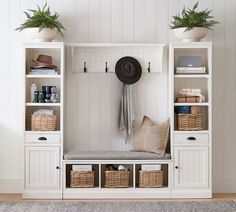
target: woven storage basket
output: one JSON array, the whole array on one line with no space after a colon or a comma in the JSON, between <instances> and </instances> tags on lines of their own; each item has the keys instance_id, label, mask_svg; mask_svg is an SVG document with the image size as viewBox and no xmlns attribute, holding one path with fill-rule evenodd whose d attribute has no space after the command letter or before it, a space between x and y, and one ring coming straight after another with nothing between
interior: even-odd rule
<instances>
[{"instance_id":1,"label":"woven storage basket","mask_svg":"<svg viewBox=\"0 0 236 212\"><path fill-rule=\"evenodd\" d=\"M178 114L178 130L190 131L193 130L202 130L202 124L203 114L199 113L197 114Z\"/></svg>"},{"instance_id":2,"label":"woven storage basket","mask_svg":"<svg viewBox=\"0 0 236 212\"><path fill-rule=\"evenodd\" d=\"M32 131L52 131L56 130L56 126L57 116L55 115L36 115L32 114L31 117L31 127Z\"/></svg>"},{"instance_id":3,"label":"woven storage basket","mask_svg":"<svg viewBox=\"0 0 236 212\"><path fill-rule=\"evenodd\" d=\"M85 188L94 187L94 171L71 171L71 177L70 186L73 187L78 187Z\"/></svg>"},{"instance_id":4,"label":"woven storage basket","mask_svg":"<svg viewBox=\"0 0 236 212\"><path fill-rule=\"evenodd\" d=\"M105 187L112 188L124 188L129 187L129 171L105 171Z\"/></svg>"},{"instance_id":5,"label":"woven storage basket","mask_svg":"<svg viewBox=\"0 0 236 212\"><path fill-rule=\"evenodd\" d=\"M163 171L145 171L139 170L139 187L144 188L164 187L163 186Z\"/></svg>"}]
</instances>

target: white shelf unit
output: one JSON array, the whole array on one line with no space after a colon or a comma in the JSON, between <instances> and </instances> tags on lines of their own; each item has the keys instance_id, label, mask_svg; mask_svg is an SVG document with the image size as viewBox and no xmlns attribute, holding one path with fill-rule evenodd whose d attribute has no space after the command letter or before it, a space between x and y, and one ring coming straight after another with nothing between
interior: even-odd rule
<instances>
[{"instance_id":1,"label":"white shelf unit","mask_svg":"<svg viewBox=\"0 0 236 212\"><path fill-rule=\"evenodd\" d=\"M24 188L22 196L24 198L39 198L62 199L62 179L63 135L63 116L64 106L63 102L64 96L64 42L40 42L38 43L25 43L23 49L23 61L24 59L23 73L25 77L25 101L24 105L25 121L24 160ZM52 109L56 111L57 119L57 126L56 131L31 131L31 114L38 109ZM39 54L49 55L53 57L53 63L59 67L59 75L28 75L30 68L32 59L36 60ZM59 103L32 103L30 97L30 88L32 83L36 84L38 90L42 90L42 85L56 86L59 97Z\"/></svg>"},{"instance_id":2,"label":"white shelf unit","mask_svg":"<svg viewBox=\"0 0 236 212\"><path fill-rule=\"evenodd\" d=\"M172 143L171 148L173 163L173 173L172 194L172 198L212 198L212 42L192 42L190 43L171 43L169 47L169 111L171 128L170 135ZM181 131L177 129L177 117L174 110L175 106L196 106L200 107L204 117L203 130L197 131ZM201 56L203 63L207 70L207 74L183 74L185 75L175 74L175 69L178 65L179 56ZM200 88L203 94L206 98L206 102L198 103L176 103L175 101L178 91L182 88Z\"/></svg>"},{"instance_id":3,"label":"white shelf unit","mask_svg":"<svg viewBox=\"0 0 236 212\"><path fill-rule=\"evenodd\" d=\"M171 170L172 164L171 160L87 160L64 160L63 164L63 168L65 176L63 184L63 199L78 199L105 198L152 198L171 198L172 176ZM138 172L141 164L161 164L164 172L164 187L158 188L138 188ZM95 171L95 187L91 188L70 188L70 173L72 164L90 164L94 167ZM130 179L128 188L108 188L104 187L105 179L104 175L105 165L107 164L112 164L116 165L121 164L125 165L129 168L130 172Z\"/></svg>"}]
</instances>

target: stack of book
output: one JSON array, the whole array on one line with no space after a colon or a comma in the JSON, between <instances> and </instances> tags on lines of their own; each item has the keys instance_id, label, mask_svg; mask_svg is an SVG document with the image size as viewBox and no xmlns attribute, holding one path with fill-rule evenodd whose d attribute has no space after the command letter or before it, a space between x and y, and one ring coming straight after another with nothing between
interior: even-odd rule
<instances>
[{"instance_id":1,"label":"stack of book","mask_svg":"<svg viewBox=\"0 0 236 212\"><path fill-rule=\"evenodd\" d=\"M157 164L159 165L155 164L148 165L144 164L146 165L141 165L141 170L144 171L160 171L161 169L161 165Z\"/></svg>"},{"instance_id":2,"label":"stack of book","mask_svg":"<svg viewBox=\"0 0 236 212\"><path fill-rule=\"evenodd\" d=\"M199 56L180 56L179 61L179 65L180 66L176 67L176 74L205 74L206 72L206 67L202 66L202 58Z\"/></svg>"},{"instance_id":3,"label":"stack of book","mask_svg":"<svg viewBox=\"0 0 236 212\"><path fill-rule=\"evenodd\" d=\"M75 171L92 171L92 165L72 165L72 170Z\"/></svg>"},{"instance_id":4,"label":"stack of book","mask_svg":"<svg viewBox=\"0 0 236 212\"><path fill-rule=\"evenodd\" d=\"M31 75L56 75L58 74L55 69L47 68L39 68L35 69L31 69L29 73Z\"/></svg>"}]
</instances>

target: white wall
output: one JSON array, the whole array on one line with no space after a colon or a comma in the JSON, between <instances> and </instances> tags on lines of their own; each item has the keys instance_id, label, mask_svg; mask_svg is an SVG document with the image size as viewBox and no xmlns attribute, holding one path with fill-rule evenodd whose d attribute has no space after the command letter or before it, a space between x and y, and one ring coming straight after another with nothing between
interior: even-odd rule
<instances>
[{"instance_id":1,"label":"white wall","mask_svg":"<svg viewBox=\"0 0 236 212\"><path fill-rule=\"evenodd\" d=\"M47 0L53 10L59 11L62 20L67 29L65 33L65 42L162 42L177 41L173 34L168 28L168 24L172 15L179 11L184 5L191 6L196 0L77 0ZM236 169L235 164L236 158L235 154L236 144L234 138L236 130L234 122L236 117L235 103L236 101L236 31L236 0L200 0L200 7L204 8L208 7L214 9L215 18L222 23L216 27L214 32L210 32L206 40L214 42L213 65L213 130L213 142L214 146L213 157L213 188L215 192L236 192ZM20 191L20 184L22 176L22 163L23 159L22 154L23 130L22 125L24 118L22 114L23 108L23 87L22 80L23 74L21 56L21 44L23 40L23 33L14 32L14 29L25 19L22 10L35 7L36 2L41 5L45 2L42 0L35 1L31 0L2 0L1 4L0 23L1 27L0 32L0 39L2 42L0 52L1 71L0 84L1 96L0 121L0 192L15 192Z\"/></svg>"}]
</instances>

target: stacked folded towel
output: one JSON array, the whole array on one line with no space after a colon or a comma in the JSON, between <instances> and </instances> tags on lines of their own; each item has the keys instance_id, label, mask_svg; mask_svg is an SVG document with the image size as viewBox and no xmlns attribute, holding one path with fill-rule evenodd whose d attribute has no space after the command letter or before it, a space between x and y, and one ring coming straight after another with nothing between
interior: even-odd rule
<instances>
[{"instance_id":1,"label":"stacked folded towel","mask_svg":"<svg viewBox=\"0 0 236 212\"><path fill-rule=\"evenodd\" d=\"M53 110L45 109L40 109L36 111L35 110L34 115L54 115L54 111Z\"/></svg>"},{"instance_id":2,"label":"stacked folded towel","mask_svg":"<svg viewBox=\"0 0 236 212\"><path fill-rule=\"evenodd\" d=\"M184 88L180 90L178 94L179 97L183 96L184 97L198 97L200 98L199 102L203 102L205 101L205 97L202 95L201 90L202 89L194 89L188 88Z\"/></svg>"}]
</instances>

